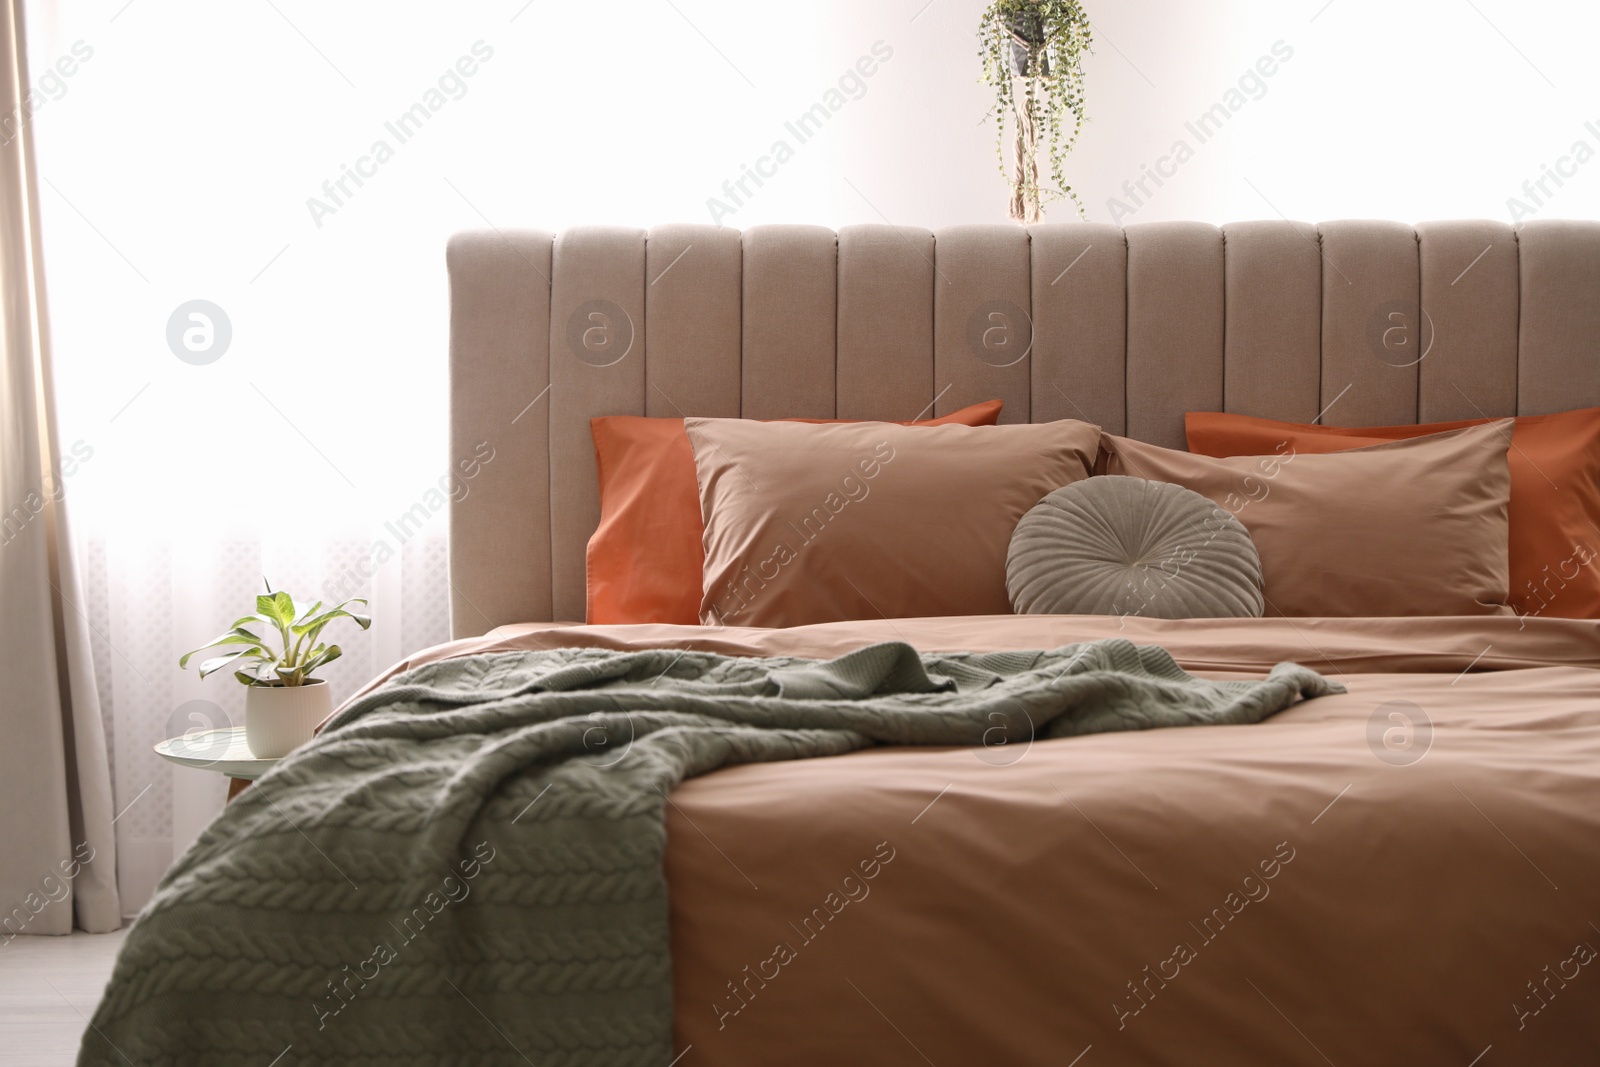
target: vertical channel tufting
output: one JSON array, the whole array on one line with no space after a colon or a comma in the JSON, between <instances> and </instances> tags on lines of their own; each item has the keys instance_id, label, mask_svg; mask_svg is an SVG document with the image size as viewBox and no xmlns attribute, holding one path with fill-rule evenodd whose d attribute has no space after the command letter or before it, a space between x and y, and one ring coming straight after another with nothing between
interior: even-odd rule
<instances>
[{"instance_id":1,"label":"vertical channel tufting","mask_svg":"<svg viewBox=\"0 0 1600 1067\"><path fill-rule=\"evenodd\" d=\"M1521 315L1519 334L1518 414L1532 415L1600 405L1600 221L1537 220L1524 223L1519 232Z\"/></svg>"},{"instance_id":2,"label":"vertical channel tufting","mask_svg":"<svg viewBox=\"0 0 1600 1067\"><path fill-rule=\"evenodd\" d=\"M549 329L552 234L532 231L457 233L446 248L450 283L450 471L469 480L466 496L451 500L450 521L451 637L479 634L504 623L551 617L551 508L549 455ZM475 477L464 464L478 464Z\"/></svg>"},{"instance_id":3,"label":"vertical channel tufting","mask_svg":"<svg viewBox=\"0 0 1600 1067\"><path fill-rule=\"evenodd\" d=\"M1224 411L1305 423L1315 419L1320 408L1322 259L1316 227L1304 222L1258 221L1229 224L1223 227L1225 247L1225 301Z\"/></svg>"},{"instance_id":4,"label":"vertical channel tufting","mask_svg":"<svg viewBox=\"0 0 1600 1067\"><path fill-rule=\"evenodd\" d=\"M818 226L770 225L750 228L743 236L742 416L749 418L834 418L836 409L837 239L834 231Z\"/></svg>"},{"instance_id":5,"label":"vertical channel tufting","mask_svg":"<svg viewBox=\"0 0 1600 1067\"><path fill-rule=\"evenodd\" d=\"M549 328L551 513L552 519L552 608L554 620L571 621L585 619L585 546L599 519L598 479L589 419L600 415L645 414L645 234L642 230L605 227L582 227L564 232L555 239Z\"/></svg>"},{"instance_id":6,"label":"vertical channel tufting","mask_svg":"<svg viewBox=\"0 0 1600 1067\"><path fill-rule=\"evenodd\" d=\"M477 461L471 494L451 506L452 633L461 637L514 621L583 618L585 546L598 521L598 487L589 418L608 414L701 414L906 419L930 408L942 387L939 412L998 395L1008 423L1082 417L1132 437L1181 449L1185 411L1231 410L1277 418L1358 426L1560 411L1600 404L1600 222L1542 220L1517 230L1493 222L1329 222L1314 231L1295 223L1093 225L989 226L928 230L885 227L761 226L744 235L711 227L579 228L560 234L488 231L452 237L447 253L451 290L451 463ZM984 342L1009 346L1029 316L1031 347L1022 360L983 360ZM983 306L1001 303L998 321Z\"/></svg>"},{"instance_id":7,"label":"vertical channel tufting","mask_svg":"<svg viewBox=\"0 0 1600 1067\"><path fill-rule=\"evenodd\" d=\"M856 420L898 421L915 418L933 402L934 240L930 230L879 225L846 226L838 232L837 417Z\"/></svg>"},{"instance_id":8,"label":"vertical channel tufting","mask_svg":"<svg viewBox=\"0 0 1600 1067\"><path fill-rule=\"evenodd\" d=\"M1132 225L1126 228L1128 310L1126 371L1127 435L1169 448L1185 448L1184 415L1187 411L1220 411L1223 399L1224 303L1224 256L1221 230L1203 223L1171 222Z\"/></svg>"},{"instance_id":9,"label":"vertical channel tufting","mask_svg":"<svg viewBox=\"0 0 1600 1067\"><path fill-rule=\"evenodd\" d=\"M934 387L938 398L934 411L941 416L970 404L998 398L1003 401L1000 423L1029 423L1032 328L1029 237L1025 229L1012 225L969 225L943 228L934 233Z\"/></svg>"},{"instance_id":10,"label":"vertical channel tufting","mask_svg":"<svg viewBox=\"0 0 1600 1067\"><path fill-rule=\"evenodd\" d=\"M706 225L679 225L652 228L647 237L645 263L645 412L652 417L738 417L740 413L741 281L741 240L737 230Z\"/></svg>"},{"instance_id":11,"label":"vertical channel tufting","mask_svg":"<svg viewBox=\"0 0 1600 1067\"><path fill-rule=\"evenodd\" d=\"M1122 229L1111 224L1042 224L1030 227L1033 346L1031 357L1031 416L1034 423L1073 418L1094 423L1113 434L1126 432L1125 382L1127 251Z\"/></svg>"},{"instance_id":12,"label":"vertical channel tufting","mask_svg":"<svg viewBox=\"0 0 1600 1067\"><path fill-rule=\"evenodd\" d=\"M1510 225L1491 221L1424 222L1417 226L1422 310L1420 343L1426 353L1419 366L1419 423L1515 415L1517 410L1518 252L1515 232Z\"/></svg>"},{"instance_id":13,"label":"vertical channel tufting","mask_svg":"<svg viewBox=\"0 0 1600 1067\"><path fill-rule=\"evenodd\" d=\"M1419 271L1416 231L1407 224L1377 221L1341 221L1322 224L1323 278L1322 359L1321 401L1327 423L1354 427L1416 423L1418 410L1418 365L1424 341L1421 325Z\"/></svg>"}]
</instances>

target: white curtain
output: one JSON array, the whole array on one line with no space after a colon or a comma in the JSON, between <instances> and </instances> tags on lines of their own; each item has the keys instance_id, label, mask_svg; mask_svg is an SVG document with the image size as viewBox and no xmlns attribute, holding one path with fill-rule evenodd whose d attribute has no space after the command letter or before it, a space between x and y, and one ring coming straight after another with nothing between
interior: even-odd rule
<instances>
[{"instance_id":1,"label":"white curtain","mask_svg":"<svg viewBox=\"0 0 1600 1067\"><path fill-rule=\"evenodd\" d=\"M75 925L96 932L118 928L121 916L116 885L111 786L83 604L65 512L65 475L74 460L61 451L55 421L46 294L40 267L37 183L27 111L29 80L19 0L0 0L0 509L0 769L0 948L21 934L65 934Z\"/></svg>"},{"instance_id":2,"label":"white curtain","mask_svg":"<svg viewBox=\"0 0 1600 1067\"><path fill-rule=\"evenodd\" d=\"M348 651L326 674L340 697L404 654L446 638L445 520L446 470L447 236L464 228L684 221L943 224L1005 221L1006 200L973 35L984 0L825 0L804 5L715 0L404 2L33 0L31 128L37 132L67 483L77 522L98 683L112 741L124 907L136 909L172 858L221 806L219 777L162 765L149 746L167 735L240 716L243 691L226 676L201 683L175 659L247 610L263 576L301 596L339 592L371 598L372 631L331 633ZM1096 222L1209 110L1282 39L1294 56L1247 85L1242 106L1164 186L1146 185L1130 223L1171 218L1506 217L1506 200L1584 139L1600 147L1591 46L1595 12L1556 0L1390 3L1374 0L1235 0L1212 4L1090 3L1098 40L1087 68L1091 116L1070 168ZM1600 160L1544 196L1541 217L1593 214L1600 201ZM802 139L792 127L821 106L828 115Z\"/></svg>"}]
</instances>

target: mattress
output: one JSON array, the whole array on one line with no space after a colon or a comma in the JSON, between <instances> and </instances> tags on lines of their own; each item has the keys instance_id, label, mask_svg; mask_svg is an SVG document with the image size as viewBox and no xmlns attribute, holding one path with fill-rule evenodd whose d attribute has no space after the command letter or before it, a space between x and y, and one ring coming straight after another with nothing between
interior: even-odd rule
<instances>
[{"instance_id":1,"label":"mattress","mask_svg":"<svg viewBox=\"0 0 1600 1067\"><path fill-rule=\"evenodd\" d=\"M904 640L927 652L1047 647L1114 636L1166 647L1186 669L1213 677L1251 676L1293 659L1341 681L1349 692L1305 702L1259 725L1184 728L1044 741L1007 737L980 749L875 749L832 758L734 767L686 782L670 795L666 867L671 903L676 1043L687 1065L802 1064L1591 1063L1599 1046L1600 848L1600 623L1504 618L1160 620L1008 616L850 622L781 630L655 626L514 625L418 654L394 670L446 656L524 647L689 648L735 654L832 656L876 640Z\"/></svg>"}]
</instances>

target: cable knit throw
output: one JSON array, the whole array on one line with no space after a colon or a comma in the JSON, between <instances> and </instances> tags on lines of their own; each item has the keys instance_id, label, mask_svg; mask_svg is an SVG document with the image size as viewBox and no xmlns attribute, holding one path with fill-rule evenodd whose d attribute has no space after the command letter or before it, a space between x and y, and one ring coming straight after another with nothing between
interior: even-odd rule
<instances>
[{"instance_id":1,"label":"cable knit throw","mask_svg":"<svg viewBox=\"0 0 1600 1067\"><path fill-rule=\"evenodd\" d=\"M1304 667L1283 663L1263 681L1218 683L1191 678L1163 651L1118 639L1049 651L923 656L901 642L869 646L831 661L735 658L693 652L576 650L492 654L445 660L414 669L342 710L323 732L234 801L167 874L127 940L79 1054L80 1065L266 1065L288 1049L283 1065L665 1065L673 1059L667 889L663 869L665 795L678 782L731 764L832 755L876 745L977 745L996 742L997 723L1012 741L1125 729L1259 721L1296 701L1340 688Z\"/></svg>"}]
</instances>

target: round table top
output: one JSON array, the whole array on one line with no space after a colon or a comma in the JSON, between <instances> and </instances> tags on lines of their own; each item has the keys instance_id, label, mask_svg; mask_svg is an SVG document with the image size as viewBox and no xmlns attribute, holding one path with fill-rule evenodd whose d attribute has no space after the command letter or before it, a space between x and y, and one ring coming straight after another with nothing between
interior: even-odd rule
<instances>
[{"instance_id":1,"label":"round table top","mask_svg":"<svg viewBox=\"0 0 1600 1067\"><path fill-rule=\"evenodd\" d=\"M278 759L264 759L253 756L248 746L245 729L241 727L226 728L189 732L182 736L165 740L154 746L154 751L167 760L185 766L215 771L234 778L253 780L264 774L277 763Z\"/></svg>"}]
</instances>

